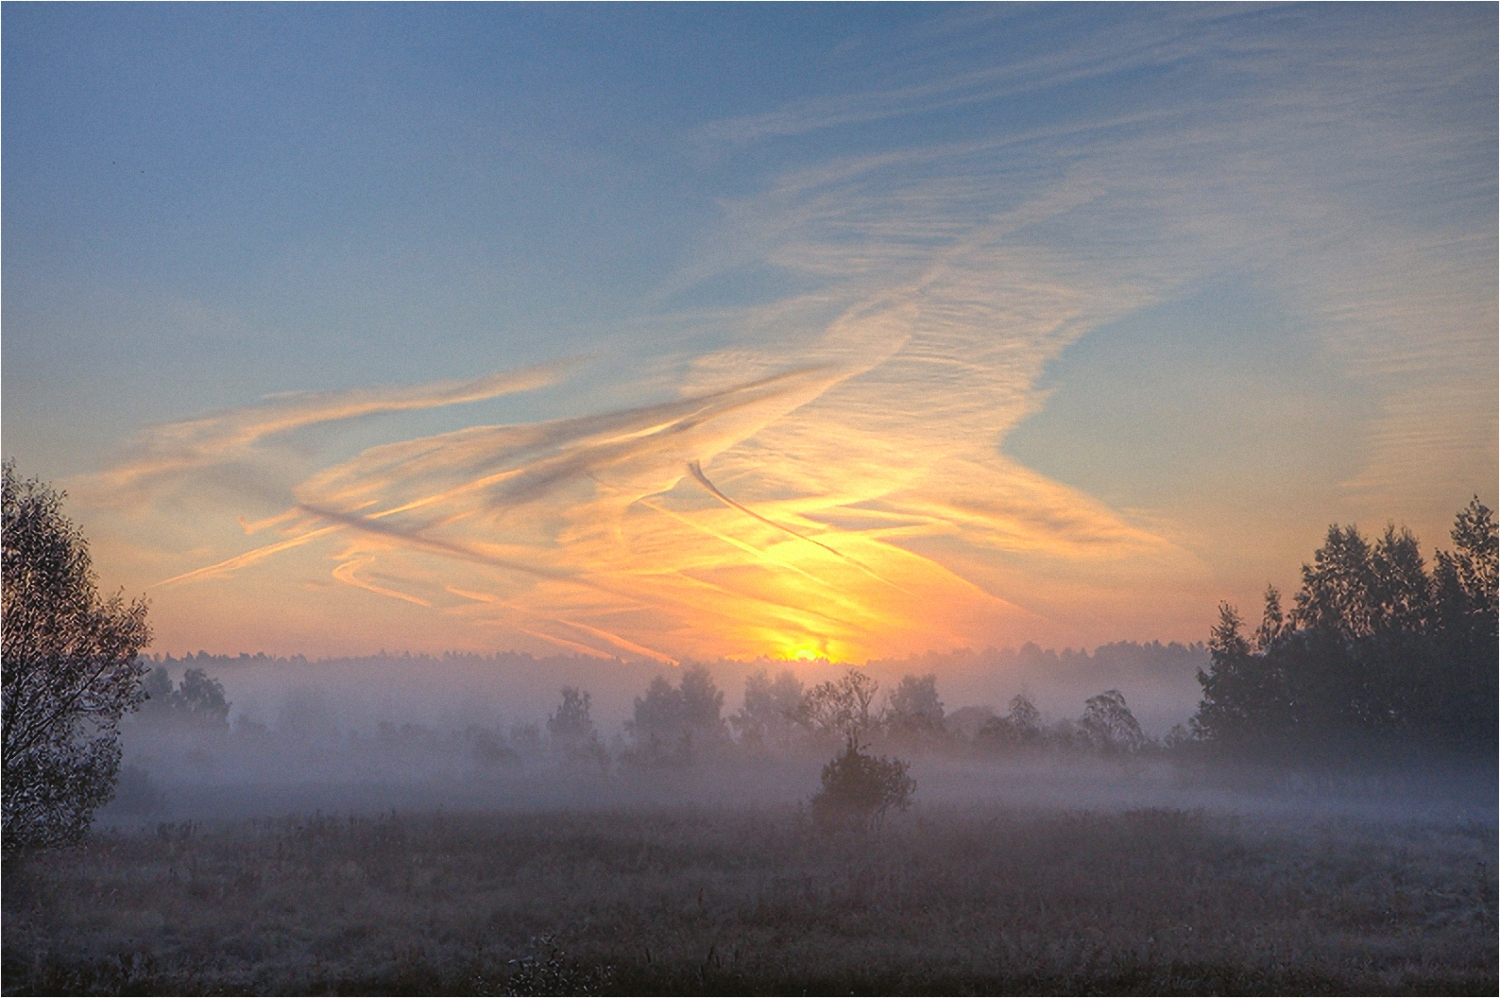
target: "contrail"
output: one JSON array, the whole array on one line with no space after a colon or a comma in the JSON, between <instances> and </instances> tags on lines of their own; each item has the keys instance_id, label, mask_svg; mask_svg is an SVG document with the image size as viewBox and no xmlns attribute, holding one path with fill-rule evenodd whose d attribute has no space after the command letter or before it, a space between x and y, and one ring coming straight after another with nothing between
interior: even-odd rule
<instances>
[{"instance_id":1,"label":"contrail","mask_svg":"<svg viewBox=\"0 0 1500 998\"><path fill-rule=\"evenodd\" d=\"M589 632L620 647L673 666L679 665L678 661L651 649L634 643L606 631L561 618L551 618L520 607L492 595L464 590L450 585L444 587L447 592L478 602L499 606L524 616L545 618L549 623L560 624ZM512 624L518 631L596 656L608 658L613 657L595 648L538 631Z\"/></svg>"},{"instance_id":2,"label":"contrail","mask_svg":"<svg viewBox=\"0 0 1500 998\"><path fill-rule=\"evenodd\" d=\"M728 535L713 530L671 510L643 499L637 501L647 508L667 516L693 529L739 549L757 558L768 562L782 569L794 572L807 578L825 589L846 606L850 606L849 601L842 599L837 588L831 583L790 562L777 558L769 553Z\"/></svg>"},{"instance_id":3,"label":"contrail","mask_svg":"<svg viewBox=\"0 0 1500 998\"><path fill-rule=\"evenodd\" d=\"M623 649L655 659L675 667L680 664L677 660L669 656L599 628L562 618L555 618L556 622L588 632Z\"/></svg>"},{"instance_id":4,"label":"contrail","mask_svg":"<svg viewBox=\"0 0 1500 998\"><path fill-rule=\"evenodd\" d=\"M233 571L284 550L307 543L316 538L341 529L342 525L335 525L323 527L292 538L246 552L215 564L187 572L150 585L146 588L162 587Z\"/></svg>"},{"instance_id":5,"label":"contrail","mask_svg":"<svg viewBox=\"0 0 1500 998\"><path fill-rule=\"evenodd\" d=\"M724 494L705 475L698 460L688 462L687 468L693 477L711 494L727 505L742 512L751 517L770 526L816 546L849 563L871 577L908 595L913 595L898 585L884 578L857 560L816 539L803 534L792 528L776 522L748 508Z\"/></svg>"}]
</instances>

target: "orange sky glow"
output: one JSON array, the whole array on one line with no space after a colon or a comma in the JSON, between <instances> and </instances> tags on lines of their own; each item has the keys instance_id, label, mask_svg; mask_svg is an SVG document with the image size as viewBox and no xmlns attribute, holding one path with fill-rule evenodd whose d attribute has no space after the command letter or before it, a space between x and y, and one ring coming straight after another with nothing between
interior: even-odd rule
<instances>
[{"instance_id":1,"label":"orange sky glow","mask_svg":"<svg viewBox=\"0 0 1500 998\"><path fill-rule=\"evenodd\" d=\"M861 661L935 650L1206 638L1221 599L1253 615L1267 582L1290 592L1331 522L1410 526L1429 558L1470 496L1496 503L1498 404L1495 12L1493 6L837 6L723 8L424 6L402 8L10 5L5 11L4 450L20 471L66 489L105 588L149 597L157 652L359 655L379 650L568 653L669 662L720 657Z\"/></svg>"}]
</instances>

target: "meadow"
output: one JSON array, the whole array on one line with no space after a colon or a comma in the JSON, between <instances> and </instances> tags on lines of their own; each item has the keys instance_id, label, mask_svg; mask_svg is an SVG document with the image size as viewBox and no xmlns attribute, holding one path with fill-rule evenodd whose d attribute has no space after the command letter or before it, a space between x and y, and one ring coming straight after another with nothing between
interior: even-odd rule
<instances>
[{"instance_id":1,"label":"meadow","mask_svg":"<svg viewBox=\"0 0 1500 998\"><path fill-rule=\"evenodd\" d=\"M418 812L169 823L95 834L77 848L10 857L4 872L3 978L6 994L537 994L642 993L1495 994L1497 983L1495 822L1462 817L1373 818L1286 812L1258 817L1170 807L1080 810L1020 805L921 803L872 830L821 826L800 806L651 805L473 813Z\"/></svg>"}]
</instances>

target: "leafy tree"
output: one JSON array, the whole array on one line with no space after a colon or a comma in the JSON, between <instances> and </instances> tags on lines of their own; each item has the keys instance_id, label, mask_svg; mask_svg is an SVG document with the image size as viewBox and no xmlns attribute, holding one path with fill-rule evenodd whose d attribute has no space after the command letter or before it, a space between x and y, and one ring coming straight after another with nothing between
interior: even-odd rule
<instances>
[{"instance_id":1,"label":"leafy tree","mask_svg":"<svg viewBox=\"0 0 1500 998\"><path fill-rule=\"evenodd\" d=\"M1108 752L1135 752L1146 746L1149 742L1127 705L1125 698L1119 690L1109 690L1087 700L1084 713L1079 722L1079 728L1092 747Z\"/></svg>"},{"instance_id":2,"label":"leafy tree","mask_svg":"<svg viewBox=\"0 0 1500 998\"><path fill-rule=\"evenodd\" d=\"M174 689L169 670L166 666L158 666L146 672L141 683L142 704L140 709L142 716L147 716L166 706L170 702Z\"/></svg>"},{"instance_id":3,"label":"leafy tree","mask_svg":"<svg viewBox=\"0 0 1500 998\"><path fill-rule=\"evenodd\" d=\"M591 695L574 687L566 686L561 689L561 701L558 707L547 719L546 726L553 749L568 759L579 760L588 759L607 771L609 763L609 755L598 735L591 717Z\"/></svg>"},{"instance_id":4,"label":"leafy tree","mask_svg":"<svg viewBox=\"0 0 1500 998\"><path fill-rule=\"evenodd\" d=\"M685 728L679 693L665 677L657 676L649 682L645 695L634 700L633 718L625 723L626 732L638 741L653 738L673 740L681 735Z\"/></svg>"},{"instance_id":5,"label":"leafy tree","mask_svg":"<svg viewBox=\"0 0 1500 998\"><path fill-rule=\"evenodd\" d=\"M179 686L174 690L167 667L160 666L149 671L141 684L143 701L140 716L143 721L183 729L194 729L202 731L228 731L228 715L232 705L227 701L222 683L197 667L187 669Z\"/></svg>"},{"instance_id":6,"label":"leafy tree","mask_svg":"<svg viewBox=\"0 0 1500 998\"><path fill-rule=\"evenodd\" d=\"M1332 524L1329 529L1324 546L1315 553L1313 565L1302 565L1303 585L1296 598L1295 621L1301 626L1349 638L1369 633L1371 628L1370 591L1374 583L1370 548L1355 526L1344 528Z\"/></svg>"},{"instance_id":7,"label":"leafy tree","mask_svg":"<svg viewBox=\"0 0 1500 998\"><path fill-rule=\"evenodd\" d=\"M1198 736L1228 746L1265 752L1390 749L1420 744L1472 751L1493 751L1495 745L1497 680L1496 577L1497 552L1495 516L1476 499L1455 518L1453 552L1437 551L1434 571L1429 574L1416 537L1391 525L1372 545L1353 527L1332 526L1311 565L1305 565L1292 614L1283 615L1278 592L1268 588L1263 620L1252 641L1242 636L1238 612L1225 604L1210 642L1211 668L1198 674L1205 693L1194 723Z\"/></svg>"},{"instance_id":8,"label":"leafy tree","mask_svg":"<svg viewBox=\"0 0 1500 998\"><path fill-rule=\"evenodd\" d=\"M1457 516L1451 535L1455 551L1437 553L1435 580L1436 596L1444 621L1450 624L1466 623L1482 632L1495 627L1498 585L1500 579L1500 545L1494 513L1482 505L1476 497Z\"/></svg>"},{"instance_id":9,"label":"leafy tree","mask_svg":"<svg viewBox=\"0 0 1500 998\"><path fill-rule=\"evenodd\" d=\"M1429 727L1440 727L1432 719L1447 718L1451 728L1462 733L1454 739L1478 750L1492 751L1496 740L1496 704L1500 691L1497 687L1496 649L1500 642L1497 624L1497 566L1500 562L1495 515L1475 498L1457 517L1451 536L1455 549L1437 553L1433 575L1433 617L1431 629L1436 660L1444 665L1439 683L1426 683L1420 703L1429 717Z\"/></svg>"},{"instance_id":10,"label":"leafy tree","mask_svg":"<svg viewBox=\"0 0 1500 998\"><path fill-rule=\"evenodd\" d=\"M218 679L208 676L202 668L191 668L186 670L175 694L175 705L182 715L195 727L217 730L228 730L227 718L231 707L225 696L224 687Z\"/></svg>"},{"instance_id":11,"label":"leafy tree","mask_svg":"<svg viewBox=\"0 0 1500 998\"><path fill-rule=\"evenodd\" d=\"M575 750L597 734L591 716L591 695L571 686L563 686L560 692L561 703L545 722L548 734L554 746L566 752Z\"/></svg>"},{"instance_id":12,"label":"leafy tree","mask_svg":"<svg viewBox=\"0 0 1500 998\"><path fill-rule=\"evenodd\" d=\"M476 724L471 724L465 728L460 737L468 756L484 768L491 768L503 765L517 765L520 761L519 757L506 743L503 733L494 728Z\"/></svg>"},{"instance_id":13,"label":"leafy tree","mask_svg":"<svg viewBox=\"0 0 1500 998\"><path fill-rule=\"evenodd\" d=\"M145 667L138 654L150 638L144 601L126 605L120 595L101 601L84 537L61 510L61 495L35 480L19 480L10 461L3 466L3 682L3 834L5 850L75 842L87 829L94 811L111 798L120 763L118 727L121 716L141 702L140 680Z\"/></svg>"},{"instance_id":14,"label":"leafy tree","mask_svg":"<svg viewBox=\"0 0 1500 998\"><path fill-rule=\"evenodd\" d=\"M744 746L756 749L790 749L804 692L803 685L790 670L784 670L773 681L763 668L747 677L742 708L729 719Z\"/></svg>"},{"instance_id":15,"label":"leafy tree","mask_svg":"<svg viewBox=\"0 0 1500 998\"><path fill-rule=\"evenodd\" d=\"M889 809L907 810L916 789L916 782L909 774L909 763L899 759L873 756L865 753L856 737L850 735L843 750L824 766L821 775L821 789L811 801L814 814L822 820L851 820L862 825L879 824Z\"/></svg>"},{"instance_id":16,"label":"leafy tree","mask_svg":"<svg viewBox=\"0 0 1500 998\"><path fill-rule=\"evenodd\" d=\"M707 668L700 666L684 667L679 683L678 691L680 698L682 723L686 730L713 741L721 741L726 737L725 723L722 717L724 694L718 688Z\"/></svg>"},{"instance_id":17,"label":"leafy tree","mask_svg":"<svg viewBox=\"0 0 1500 998\"><path fill-rule=\"evenodd\" d=\"M1274 735L1279 722L1287 720L1289 701L1282 675L1273 663L1256 659L1253 645L1241 632L1243 622L1235 607L1222 602L1219 607L1219 621L1212 630L1208 646L1211 658L1210 670L1198 670L1197 676L1203 691L1203 698L1192 725L1201 738L1244 743L1256 737ZM1286 623L1281 616L1279 596L1274 587L1267 587L1267 612L1258 636L1270 642L1285 629Z\"/></svg>"},{"instance_id":18,"label":"leafy tree","mask_svg":"<svg viewBox=\"0 0 1500 998\"><path fill-rule=\"evenodd\" d=\"M891 733L899 738L932 738L944 731L944 705L938 695L936 674L930 673L924 676L905 675L891 695L889 709L886 720Z\"/></svg>"},{"instance_id":19,"label":"leafy tree","mask_svg":"<svg viewBox=\"0 0 1500 998\"><path fill-rule=\"evenodd\" d=\"M633 719L625 724L626 732L636 744L635 757L661 761L671 758L683 763L690 760L695 747L715 747L727 742L727 731L722 715L723 695L704 666L696 665L684 668L677 688L662 676L656 676L648 686L645 696L635 699Z\"/></svg>"},{"instance_id":20,"label":"leafy tree","mask_svg":"<svg viewBox=\"0 0 1500 998\"><path fill-rule=\"evenodd\" d=\"M989 719L979 732L979 740L992 748L1006 749L1024 746L1039 746L1045 739L1045 733L1041 726L1041 713L1026 694L1017 694L1009 701L1008 715Z\"/></svg>"},{"instance_id":21,"label":"leafy tree","mask_svg":"<svg viewBox=\"0 0 1500 998\"><path fill-rule=\"evenodd\" d=\"M1039 734L1041 730L1041 715L1039 710L1026 694L1016 694L1009 703L1007 719L1015 729L1023 735L1031 733Z\"/></svg>"}]
</instances>

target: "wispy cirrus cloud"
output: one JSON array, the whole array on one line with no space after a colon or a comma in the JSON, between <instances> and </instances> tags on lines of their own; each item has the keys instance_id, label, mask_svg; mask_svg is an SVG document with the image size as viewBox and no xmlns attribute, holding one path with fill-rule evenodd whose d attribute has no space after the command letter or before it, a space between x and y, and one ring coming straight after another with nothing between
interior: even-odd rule
<instances>
[{"instance_id":1,"label":"wispy cirrus cloud","mask_svg":"<svg viewBox=\"0 0 1500 998\"><path fill-rule=\"evenodd\" d=\"M1166 509L1121 509L1002 454L1008 436L1049 404L1044 375L1074 345L1227 274L1251 276L1296 305L1310 349L1328 353L1374 400L1353 477L1330 483L1375 508L1494 466L1494 233L1444 205L1472 202L1494 171L1465 115L1437 119L1422 109L1476 73L1472 60L1455 70L1445 27L1311 34L1298 27L1304 11L1151 10L1126 23L1081 31L1059 48L953 73L941 53L917 54L896 80L712 125L695 137L733 150L777 136L791 143L832 127L970 111L965 137L926 140L918 129L847 151L810 153L740 196L723 199L721 224L649 300L662 314L635 319L638 328L673 328L670 342L643 334L609 386L615 406L575 393L567 418L401 436L317 467L279 493L280 509L245 526L265 541L220 542L159 579L161 593L256 591L331 578L337 598L377 601L419 633L510 635L603 655L829 654L846 657L1031 639L1100 640L1176 624L1163 593L1197 621L1218 597L1209 567L1239 535L1217 531L1230 496ZM153 429L106 482L121 495L147 494L236 461L253 471L269 443L315 423L454 404L551 383L550 368L463 382L290 397ZM751 304L683 307L684 296L722 279L742 279L758 291ZM1092 95L1049 115L984 115L984 108L1048 98L1064 90ZM1139 105L1103 92L1106 80L1165 80ZM1237 458L1205 448L1193 461L1218 473ZM1310 491L1309 482L1269 482L1266 490ZM1303 543L1291 527L1275 543Z\"/></svg>"},{"instance_id":2,"label":"wispy cirrus cloud","mask_svg":"<svg viewBox=\"0 0 1500 998\"><path fill-rule=\"evenodd\" d=\"M149 428L130 446L124 460L102 476L101 484L114 491L128 493L190 471L243 458L253 446L265 440L314 425L375 415L416 411L493 398L552 384L569 365L565 362L473 379L455 379L415 386L385 386L322 392L296 392L268 396L261 402Z\"/></svg>"}]
</instances>

